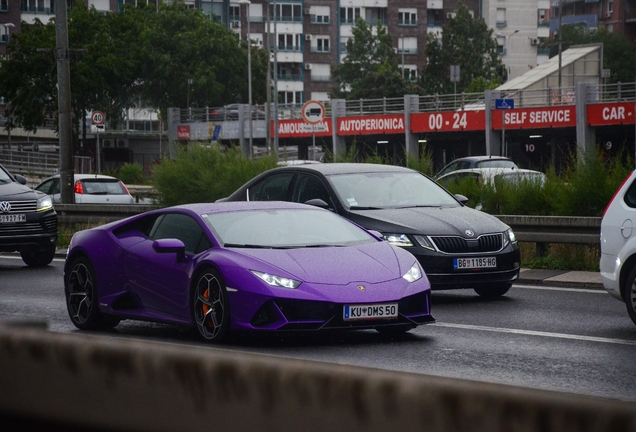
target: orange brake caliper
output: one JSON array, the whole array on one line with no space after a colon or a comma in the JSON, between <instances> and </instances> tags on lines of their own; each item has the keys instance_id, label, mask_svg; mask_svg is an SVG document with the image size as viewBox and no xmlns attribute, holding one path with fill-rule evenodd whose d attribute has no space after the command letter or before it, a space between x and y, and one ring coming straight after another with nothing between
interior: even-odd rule
<instances>
[{"instance_id":1,"label":"orange brake caliper","mask_svg":"<svg viewBox=\"0 0 636 432\"><path fill-rule=\"evenodd\" d=\"M204 318L210 309L210 305L209 307L206 303L202 304L202 308L204 316ZM210 299L209 293L209 289L210 288L206 289L202 296L206 299ZM214 327L214 324L212 320L208 320L206 324L209 327Z\"/></svg>"}]
</instances>

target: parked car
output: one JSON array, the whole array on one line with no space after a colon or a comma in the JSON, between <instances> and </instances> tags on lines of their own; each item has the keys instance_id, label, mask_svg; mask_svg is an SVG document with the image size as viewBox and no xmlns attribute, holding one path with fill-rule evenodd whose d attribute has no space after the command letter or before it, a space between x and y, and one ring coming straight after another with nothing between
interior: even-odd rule
<instances>
[{"instance_id":1,"label":"parked car","mask_svg":"<svg viewBox=\"0 0 636 432\"><path fill-rule=\"evenodd\" d=\"M45 194L34 190L26 186L26 178L20 175L13 175L0 164L0 252L19 252L25 264L35 267L46 266L53 260L56 248L57 236L57 217L51 198Z\"/></svg>"},{"instance_id":2,"label":"parked car","mask_svg":"<svg viewBox=\"0 0 636 432\"><path fill-rule=\"evenodd\" d=\"M476 168L518 168L516 164L509 158L498 156L470 156L468 157L458 158L448 164L438 172L435 178L438 178L453 171Z\"/></svg>"},{"instance_id":3,"label":"parked car","mask_svg":"<svg viewBox=\"0 0 636 432\"><path fill-rule=\"evenodd\" d=\"M114 177L104 175L88 174L74 174L74 181L75 203L80 204L134 204L135 200L130 193L122 181ZM60 174L47 178L34 188L52 197L54 203L61 203L60 184Z\"/></svg>"},{"instance_id":4,"label":"parked car","mask_svg":"<svg viewBox=\"0 0 636 432\"><path fill-rule=\"evenodd\" d=\"M460 182L468 178L472 179L481 184L491 184L496 187L499 182L504 182L518 184L522 182L536 182L542 186L546 184L547 176L539 171L515 168L473 168L469 169L463 169L450 172L437 178L437 181L444 186L454 183Z\"/></svg>"},{"instance_id":5,"label":"parked car","mask_svg":"<svg viewBox=\"0 0 636 432\"><path fill-rule=\"evenodd\" d=\"M239 119L239 114L240 104L230 104L223 107L216 108L210 109L210 120L213 121L234 121ZM262 120L266 119L266 113L263 111L258 109L256 106L252 105L251 109L252 111L252 116L254 120Z\"/></svg>"},{"instance_id":6,"label":"parked car","mask_svg":"<svg viewBox=\"0 0 636 432\"><path fill-rule=\"evenodd\" d=\"M479 295L492 297L504 295L518 277L520 266L520 252L512 230L495 217L465 206L466 197L452 195L433 180L414 170L396 166L372 164L326 163L274 168L252 179L224 200L229 201L261 201L280 200L311 204L327 208L370 230L378 230L389 243L402 247L415 255L429 278L433 289L473 288Z\"/></svg>"},{"instance_id":7,"label":"parked car","mask_svg":"<svg viewBox=\"0 0 636 432\"><path fill-rule=\"evenodd\" d=\"M636 221L636 170L630 174L619 188L605 210L602 218L600 242L601 246L600 271L602 282L609 294L625 303L630 318L636 325L636 232L634 228L634 221Z\"/></svg>"},{"instance_id":8,"label":"parked car","mask_svg":"<svg viewBox=\"0 0 636 432\"><path fill-rule=\"evenodd\" d=\"M279 202L269 203L240 203L191 204L160 209L77 233L72 237L64 269L65 294L70 320L79 329L113 328L123 319L166 322L196 328L203 339L214 342L224 341L231 329L258 332L341 329L375 329L381 332L400 333L435 320L430 311L431 298L430 285L416 258L406 251L392 247L378 236L366 231L334 213L308 205Z\"/></svg>"}]
</instances>

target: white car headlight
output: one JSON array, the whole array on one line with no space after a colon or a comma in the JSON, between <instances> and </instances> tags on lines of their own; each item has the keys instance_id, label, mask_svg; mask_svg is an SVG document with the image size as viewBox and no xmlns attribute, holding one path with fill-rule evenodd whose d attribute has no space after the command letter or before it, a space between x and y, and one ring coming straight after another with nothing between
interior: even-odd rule
<instances>
[{"instance_id":1,"label":"white car headlight","mask_svg":"<svg viewBox=\"0 0 636 432\"><path fill-rule=\"evenodd\" d=\"M395 246L407 247L411 247L414 245L405 234L383 234L383 239L389 243Z\"/></svg>"},{"instance_id":2,"label":"white car headlight","mask_svg":"<svg viewBox=\"0 0 636 432\"><path fill-rule=\"evenodd\" d=\"M420 267L419 263L416 262L403 277L406 280L411 283L416 281L422 278L422 271Z\"/></svg>"},{"instance_id":3,"label":"white car headlight","mask_svg":"<svg viewBox=\"0 0 636 432\"><path fill-rule=\"evenodd\" d=\"M46 196L38 199L37 204L36 210L39 211L45 211L50 209L53 208L53 204L51 199L48 195Z\"/></svg>"},{"instance_id":4,"label":"white car headlight","mask_svg":"<svg viewBox=\"0 0 636 432\"><path fill-rule=\"evenodd\" d=\"M301 285L301 282L292 279L269 274L252 270L249 271L253 274L262 280L270 286L294 289Z\"/></svg>"}]
</instances>

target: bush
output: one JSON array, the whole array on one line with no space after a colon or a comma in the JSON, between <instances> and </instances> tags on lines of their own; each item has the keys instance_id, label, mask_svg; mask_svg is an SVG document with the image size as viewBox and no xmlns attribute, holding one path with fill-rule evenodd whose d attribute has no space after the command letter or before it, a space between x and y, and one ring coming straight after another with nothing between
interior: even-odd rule
<instances>
[{"instance_id":1,"label":"bush","mask_svg":"<svg viewBox=\"0 0 636 432\"><path fill-rule=\"evenodd\" d=\"M143 174L143 168L141 165L133 163L125 163L120 169L118 173L117 177L121 180L126 184L131 184L140 185L145 183L146 181Z\"/></svg>"},{"instance_id":2,"label":"bush","mask_svg":"<svg viewBox=\"0 0 636 432\"><path fill-rule=\"evenodd\" d=\"M277 159L272 156L266 156L260 159L246 159L238 147L210 147L191 143L186 146L180 147L174 160L163 159L155 168L153 174L153 184L160 194L159 205L166 206L198 202L212 202L229 195L253 177L277 165Z\"/></svg>"}]
</instances>

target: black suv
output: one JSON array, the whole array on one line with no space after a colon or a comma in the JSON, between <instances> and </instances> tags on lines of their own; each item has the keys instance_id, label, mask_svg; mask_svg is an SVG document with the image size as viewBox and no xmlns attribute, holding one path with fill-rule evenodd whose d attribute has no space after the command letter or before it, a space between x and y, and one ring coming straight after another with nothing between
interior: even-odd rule
<instances>
[{"instance_id":1,"label":"black suv","mask_svg":"<svg viewBox=\"0 0 636 432\"><path fill-rule=\"evenodd\" d=\"M56 250L57 234L57 216L50 197L42 192L32 190L26 184L26 178L20 175L13 175L0 164L0 252L12 252L19 251L24 262L30 266L45 266L52 262Z\"/></svg>"}]
</instances>

